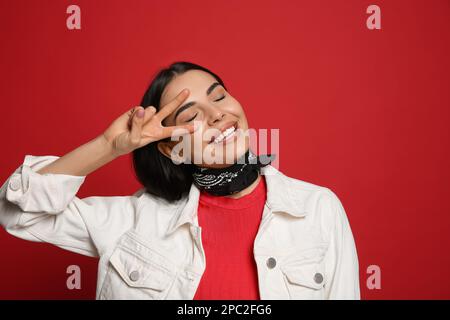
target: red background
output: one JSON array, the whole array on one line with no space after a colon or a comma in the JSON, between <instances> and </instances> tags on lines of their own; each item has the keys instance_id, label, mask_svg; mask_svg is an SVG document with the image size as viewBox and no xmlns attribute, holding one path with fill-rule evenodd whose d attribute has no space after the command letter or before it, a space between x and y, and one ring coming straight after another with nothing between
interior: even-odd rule
<instances>
[{"instance_id":1,"label":"red background","mask_svg":"<svg viewBox=\"0 0 450 320\"><path fill-rule=\"evenodd\" d=\"M359 253L362 299L450 299L450 203L449 199L450 19L450 2L445 0L421 1L247 1L237 0L215 1L41 1L2 0L0 5L2 130L2 157L0 177L3 182L21 164L25 155L62 155L95 137L120 114L139 102L154 72L176 60L192 61L210 68L223 78L231 93L244 107L252 128L280 128L280 170L289 176L331 188L340 198L349 217ZM94 299L98 260L65 251L48 244L39 244L15 238L0 230L0 298ZM130 194L140 187L131 169L130 156L125 156L107 165L88 177L77 196ZM66 266L78 264L82 271L82 290L66 290ZM67 30L66 9L72 3L81 7L81 30ZM366 268L373 263L381 267L381 290L368 290ZM381 30L368 30L366 8L375 3L381 8Z\"/></svg>"}]
</instances>

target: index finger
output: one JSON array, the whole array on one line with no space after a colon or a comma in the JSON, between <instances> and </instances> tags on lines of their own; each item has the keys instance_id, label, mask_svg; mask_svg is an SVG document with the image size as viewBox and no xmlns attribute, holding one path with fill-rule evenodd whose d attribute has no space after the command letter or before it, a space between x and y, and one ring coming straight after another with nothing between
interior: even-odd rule
<instances>
[{"instance_id":1,"label":"index finger","mask_svg":"<svg viewBox=\"0 0 450 320\"><path fill-rule=\"evenodd\" d=\"M176 110L179 105L187 98L189 90L187 89L183 89L174 99L167 104L161 108L159 112L154 115L157 116L162 120L169 116L172 112Z\"/></svg>"},{"instance_id":2,"label":"index finger","mask_svg":"<svg viewBox=\"0 0 450 320\"><path fill-rule=\"evenodd\" d=\"M186 125L173 126L163 127L162 130L162 134L161 136L164 140L164 138L180 136L193 133L194 131L198 130L198 127L195 127L194 124L188 124Z\"/></svg>"}]
</instances>

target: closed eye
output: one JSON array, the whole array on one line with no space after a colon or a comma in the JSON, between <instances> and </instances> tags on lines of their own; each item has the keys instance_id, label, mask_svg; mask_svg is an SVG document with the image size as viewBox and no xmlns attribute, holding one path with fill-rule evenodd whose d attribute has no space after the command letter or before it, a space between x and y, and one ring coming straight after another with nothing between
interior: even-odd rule
<instances>
[{"instance_id":1,"label":"closed eye","mask_svg":"<svg viewBox=\"0 0 450 320\"><path fill-rule=\"evenodd\" d=\"M187 120L186 121L186 122L190 122L190 121L194 120L197 115L197 112L193 117ZM222 100L226 97L225 95L221 97L220 98L215 100L215 102Z\"/></svg>"},{"instance_id":2,"label":"closed eye","mask_svg":"<svg viewBox=\"0 0 450 320\"><path fill-rule=\"evenodd\" d=\"M197 115L197 112L192 118L186 121L187 122L189 122L193 120Z\"/></svg>"}]
</instances>

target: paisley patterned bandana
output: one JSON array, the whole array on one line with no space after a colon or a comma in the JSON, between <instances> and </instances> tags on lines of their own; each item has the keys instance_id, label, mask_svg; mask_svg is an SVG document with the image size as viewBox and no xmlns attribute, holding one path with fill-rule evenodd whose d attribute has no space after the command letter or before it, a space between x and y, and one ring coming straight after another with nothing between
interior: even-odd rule
<instances>
[{"instance_id":1,"label":"paisley patterned bandana","mask_svg":"<svg viewBox=\"0 0 450 320\"><path fill-rule=\"evenodd\" d=\"M203 168L195 165L191 165L191 169L194 183L199 189L216 196L224 196L236 193L248 187L257 179L260 172L260 168L265 166L275 159L276 155L263 155L257 156L248 149L246 153L233 164L231 166L223 168Z\"/></svg>"}]
</instances>

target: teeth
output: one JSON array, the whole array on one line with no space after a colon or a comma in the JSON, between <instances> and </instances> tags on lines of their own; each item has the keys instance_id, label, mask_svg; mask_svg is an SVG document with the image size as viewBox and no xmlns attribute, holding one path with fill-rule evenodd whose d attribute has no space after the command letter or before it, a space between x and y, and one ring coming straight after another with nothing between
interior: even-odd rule
<instances>
[{"instance_id":1,"label":"teeth","mask_svg":"<svg viewBox=\"0 0 450 320\"><path fill-rule=\"evenodd\" d=\"M219 143L234 132L235 131L235 127L233 126L227 129L217 137L214 141L214 143Z\"/></svg>"}]
</instances>

